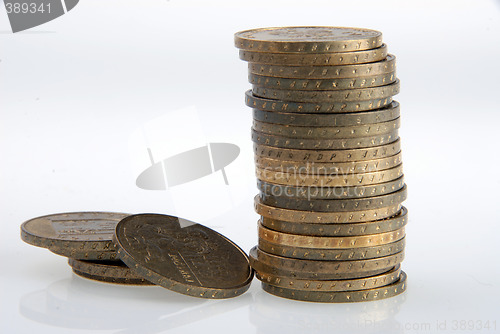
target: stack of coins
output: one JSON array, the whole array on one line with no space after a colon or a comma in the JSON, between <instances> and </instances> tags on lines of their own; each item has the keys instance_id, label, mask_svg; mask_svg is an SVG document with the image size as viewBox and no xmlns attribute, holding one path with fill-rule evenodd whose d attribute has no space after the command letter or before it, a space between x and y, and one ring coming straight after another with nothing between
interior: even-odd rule
<instances>
[{"instance_id":1,"label":"stack of coins","mask_svg":"<svg viewBox=\"0 0 500 334\"><path fill-rule=\"evenodd\" d=\"M253 125L251 134L254 145L256 172L260 194L255 197L255 209L261 217L258 223L258 246L250 250L250 261L266 292L279 296L298 300L324 302L347 302L375 300L396 295L406 290L406 275L400 268L404 253L407 211L401 204L406 198L398 131L400 124L400 105L391 98L399 92L399 83L395 71L395 57L389 54L380 32L364 29L327 27L289 27L247 30L235 34L235 43L241 59L249 62L249 81L254 87L246 93L246 104L253 109Z\"/></svg>"}]
</instances>

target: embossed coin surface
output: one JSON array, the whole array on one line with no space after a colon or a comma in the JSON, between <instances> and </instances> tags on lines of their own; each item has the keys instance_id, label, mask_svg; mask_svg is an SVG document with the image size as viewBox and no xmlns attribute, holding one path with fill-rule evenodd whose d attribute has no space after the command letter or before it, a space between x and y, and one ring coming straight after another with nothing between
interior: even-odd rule
<instances>
[{"instance_id":1,"label":"embossed coin surface","mask_svg":"<svg viewBox=\"0 0 500 334\"><path fill-rule=\"evenodd\" d=\"M254 29L239 32L235 34L235 46L240 49L252 51L283 53L295 52L312 53L335 52L344 52L373 49L382 46L382 33L374 30L358 28L336 27L324 27L313 26L309 27L283 27Z\"/></svg>"},{"instance_id":2,"label":"embossed coin surface","mask_svg":"<svg viewBox=\"0 0 500 334\"><path fill-rule=\"evenodd\" d=\"M247 255L237 246L225 237L206 227L196 223L173 216L154 214L140 214L127 217L116 226L116 232L114 240L118 249L118 256L123 262L137 273L149 281L176 292L196 297L217 299L233 297L242 294L249 288L253 275Z\"/></svg>"},{"instance_id":3,"label":"embossed coin surface","mask_svg":"<svg viewBox=\"0 0 500 334\"><path fill-rule=\"evenodd\" d=\"M23 241L35 246L47 248L53 252L60 255L78 259L91 260L104 260L115 259L116 255L116 250L113 244L112 239L116 225L120 220L129 215L124 213L100 212L73 212L71 213L65 213L55 214L39 217L24 222L21 226L21 237Z\"/></svg>"},{"instance_id":4,"label":"embossed coin surface","mask_svg":"<svg viewBox=\"0 0 500 334\"><path fill-rule=\"evenodd\" d=\"M89 279L111 283L141 285L154 285L137 274L128 267L121 261L95 261L77 260L69 258L68 262L75 274Z\"/></svg>"}]
</instances>

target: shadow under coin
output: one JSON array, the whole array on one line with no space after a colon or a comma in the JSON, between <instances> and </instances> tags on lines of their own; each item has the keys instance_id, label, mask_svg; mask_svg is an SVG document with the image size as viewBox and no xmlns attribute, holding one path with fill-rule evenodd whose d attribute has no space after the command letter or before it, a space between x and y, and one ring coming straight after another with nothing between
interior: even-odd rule
<instances>
[{"instance_id":1,"label":"shadow under coin","mask_svg":"<svg viewBox=\"0 0 500 334\"><path fill-rule=\"evenodd\" d=\"M394 297L377 301L354 303L333 304L296 301L277 297L260 290L254 294L254 302L250 308L250 321L257 329L257 333L268 333L285 332L290 334L295 333L330 333L334 332L351 333L403 333L402 325L394 318L399 311L401 306L406 300L405 293Z\"/></svg>"}]
</instances>

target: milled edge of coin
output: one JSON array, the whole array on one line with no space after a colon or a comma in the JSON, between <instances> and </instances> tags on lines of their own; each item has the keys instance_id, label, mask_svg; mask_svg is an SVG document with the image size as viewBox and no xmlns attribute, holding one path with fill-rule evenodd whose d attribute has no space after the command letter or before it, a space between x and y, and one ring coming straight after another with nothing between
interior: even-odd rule
<instances>
[{"instance_id":1,"label":"milled edge of coin","mask_svg":"<svg viewBox=\"0 0 500 334\"><path fill-rule=\"evenodd\" d=\"M99 253L106 252L115 252L113 242L110 240L91 241L69 240L62 240L54 238L44 237L36 235L27 230L26 226L31 222L38 219L62 215L83 214L113 214L126 216L130 214L125 213L97 211L95 212L90 211L86 212L67 212L45 215L33 218L23 222L20 227L21 232L20 235L23 241L31 245L48 249L59 255L70 257L71 251L73 249L83 251Z\"/></svg>"},{"instance_id":2,"label":"milled edge of coin","mask_svg":"<svg viewBox=\"0 0 500 334\"><path fill-rule=\"evenodd\" d=\"M260 223L269 229L280 232L285 233L300 235L323 236L327 237L344 236L357 236L380 233L394 231L402 228L406 226L408 222L408 210L403 205L401 210L393 216L384 219L366 222L349 224L348 223L338 224L299 223L293 222L276 220L262 216L260 219Z\"/></svg>"},{"instance_id":3,"label":"milled edge of coin","mask_svg":"<svg viewBox=\"0 0 500 334\"><path fill-rule=\"evenodd\" d=\"M305 138L294 138L267 134L251 129L251 140L256 144L282 148L316 150L350 149L373 147L395 142L399 137L399 133L397 129L387 133L366 137L327 139L323 138L319 139Z\"/></svg>"},{"instance_id":4,"label":"milled edge of coin","mask_svg":"<svg viewBox=\"0 0 500 334\"><path fill-rule=\"evenodd\" d=\"M64 248L56 247L48 248L53 253L62 256L79 260L96 261L117 260L117 253L115 249L113 244L113 251L99 251L91 250L91 251L76 249L72 247L68 247Z\"/></svg>"},{"instance_id":5,"label":"milled edge of coin","mask_svg":"<svg viewBox=\"0 0 500 334\"><path fill-rule=\"evenodd\" d=\"M137 285L152 285L154 284L146 280L127 267L119 260L116 265L89 261L83 261L69 258L68 263L77 275L92 279L113 283ZM123 266L119 266L120 262Z\"/></svg>"},{"instance_id":6,"label":"milled edge of coin","mask_svg":"<svg viewBox=\"0 0 500 334\"><path fill-rule=\"evenodd\" d=\"M304 26L291 26L289 27L274 27L253 29L241 31L234 34L234 40L235 46L239 49L264 52L289 53L297 52L302 53L344 52L371 49L382 46L382 33L371 29L344 27ZM261 40L250 38L251 34L273 31L276 33L287 29L289 30L324 29L352 30L361 33L371 33L375 36L358 37L349 40L345 39L336 39L332 36L330 40L313 41L301 40Z\"/></svg>"},{"instance_id":7,"label":"milled edge of coin","mask_svg":"<svg viewBox=\"0 0 500 334\"><path fill-rule=\"evenodd\" d=\"M339 249L348 249L363 248L389 244L400 240L405 237L405 226L397 230L366 235L356 236L337 236L333 237L300 235L280 232L269 229L265 227L259 222L258 225L258 237L263 240L276 244L300 248L311 248L324 250Z\"/></svg>"},{"instance_id":8,"label":"milled edge of coin","mask_svg":"<svg viewBox=\"0 0 500 334\"><path fill-rule=\"evenodd\" d=\"M264 264L268 266L298 274L300 273L310 275L316 279L335 279L335 274L340 273L361 273L369 271L383 270L387 271L404 260L404 251L388 256L377 258L359 260L337 261L308 260L282 257L277 255L267 253L254 246L249 253L250 262L252 266L256 262ZM253 268L258 272L258 268Z\"/></svg>"},{"instance_id":9,"label":"milled edge of coin","mask_svg":"<svg viewBox=\"0 0 500 334\"><path fill-rule=\"evenodd\" d=\"M149 281L155 284L163 287L169 290L182 294L199 298L214 299L224 299L239 296L248 290L253 279L254 273L250 265L249 276L240 286L232 288L212 288L192 286L184 283L182 285L181 283L159 274L154 271L140 265L138 263L120 244L116 236L118 233L116 232L113 237L113 241L117 250L118 257L130 268L137 274ZM249 261L247 254L237 245L232 241L218 232L214 231L222 238L229 242L243 254L247 259ZM116 231L118 230L120 224L117 224Z\"/></svg>"},{"instance_id":10,"label":"milled edge of coin","mask_svg":"<svg viewBox=\"0 0 500 334\"><path fill-rule=\"evenodd\" d=\"M268 135L296 138L319 139L337 139L354 138L375 136L392 132L400 128L400 117L395 118L395 119L383 122L350 126L342 126L334 127L330 126L326 127L317 127L286 125L263 122L255 119L253 120L252 129L255 131Z\"/></svg>"},{"instance_id":11,"label":"milled edge of coin","mask_svg":"<svg viewBox=\"0 0 500 334\"><path fill-rule=\"evenodd\" d=\"M258 110L272 112L280 112L308 114L341 114L357 112L365 112L382 108L389 106L393 101L392 97L353 102L348 101L340 102L333 102L305 103L289 101L283 101L264 98L254 96L251 89L245 93L245 104L250 107Z\"/></svg>"},{"instance_id":12,"label":"milled edge of coin","mask_svg":"<svg viewBox=\"0 0 500 334\"><path fill-rule=\"evenodd\" d=\"M262 193L260 194L262 203L271 206L289 209L324 212L335 211L354 211L374 209L385 207L396 204L402 203L407 197L407 188L405 184L403 187L395 192L378 196L364 198L346 199L319 199L309 200L292 198L285 196L279 196L267 195Z\"/></svg>"},{"instance_id":13,"label":"milled edge of coin","mask_svg":"<svg viewBox=\"0 0 500 334\"><path fill-rule=\"evenodd\" d=\"M289 258L309 260L330 261L339 261L356 260L371 259L393 255L402 251L403 251L406 243L405 238L399 240L392 243L374 246L358 248L336 249L327 249L309 248L289 246L281 244L276 244L260 238L258 240L258 247L264 252L275 255Z\"/></svg>"},{"instance_id":14,"label":"milled edge of coin","mask_svg":"<svg viewBox=\"0 0 500 334\"><path fill-rule=\"evenodd\" d=\"M253 109L252 115L254 120L274 124L279 124L289 126L318 127L331 127L356 126L381 123L397 119L400 115L400 105L398 101L393 101L379 109L368 111L337 113L295 113L288 110L262 110L257 107ZM288 102L274 101L285 106Z\"/></svg>"},{"instance_id":15,"label":"milled edge of coin","mask_svg":"<svg viewBox=\"0 0 500 334\"><path fill-rule=\"evenodd\" d=\"M317 79L304 79L282 78L267 76L263 76L250 73L248 76L249 83L256 87L274 89L286 90L317 91L333 91L366 88L371 88L383 86L396 82L396 72L391 72L384 74L354 78Z\"/></svg>"},{"instance_id":16,"label":"milled edge of coin","mask_svg":"<svg viewBox=\"0 0 500 334\"><path fill-rule=\"evenodd\" d=\"M265 76L285 78L306 79L324 79L347 78L355 78L388 73L396 71L396 57L389 53L386 58L381 61L363 64L323 66L288 66L283 64L279 65L250 63L248 65L248 72Z\"/></svg>"},{"instance_id":17,"label":"milled edge of coin","mask_svg":"<svg viewBox=\"0 0 500 334\"><path fill-rule=\"evenodd\" d=\"M278 53L262 52L246 50L239 50L239 59L252 63L281 65L285 64L288 66L321 66L362 64L375 62L383 60L388 56L388 49L386 44L382 44L380 47L372 49L357 51L342 52L322 53L312 53L308 54L304 53Z\"/></svg>"},{"instance_id":18,"label":"milled edge of coin","mask_svg":"<svg viewBox=\"0 0 500 334\"><path fill-rule=\"evenodd\" d=\"M280 172L262 169L255 167L256 176L258 179L267 182L277 184L297 186L333 187L342 186L360 186L378 184L383 183L397 179L403 175L403 165L401 164L397 166L389 169L379 171L355 174L341 175L322 175L300 174Z\"/></svg>"},{"instance_id":19,"label":"milled edge of coin","mask_svg":"<svg viewBox=\"0 0 500 334\"><path fill-rule=\"evenodd\" d=\"M262 283L263 290L271 294L279 297L301 301L333 303L359 302L366 301L373 301L393 297L402 293L406 290L407 286L406 282L407 276L405 272L401 271L399 280L389 285L382 287L366 290L355 291L337 292L309 291L293 290L274 286L266 283Z\"/></svg>"},{"instance_id":20,"label":"milled edge of coin","mask_svg":"<svg viewBox=\"0 0 500 334\"><path fill-rule=\"evenodd\" d=\"M401 140L399 139L394 142L377 147L357 149L337 150L312 150L286 149L269 146L254 144L254 152L255 156L264 157L274 159L281 159L289 161L302 161L303 163L332 162L357 162L378 159L395 155L401 151Z\"/></svg>"},{"instance_id":21,"label":"milled edge of coin","mask_svg":"<svg viewBox=\"0 0 500 334\"><path fill-rule=\"evenodd\" d=\"M270 99L274 99L284 101L304 102L311 103L324 102L363 101L375 99L384 99L398 94L400 89L400 82L398 78L392 83L387 85L375 87L338 90L331 90L327 91L323 90L291 90L279 89L263 88L259 86L253 86L252 91L253 95Z\"/></svg>"},{"instance_id":22,"label":"milled edge of coin","mask_svg":"<svg viewBox=\"0 0 500 334\"><path fill-rule=\"evenodd\" d=\"M305 280L278 276L262 272L256 272L256 278L265 283L273 286L285 288L293 290L308 291L335 292L333 291L355 291L372 289L389 285L399 280L401 270L401 266L399 264L389 271L375 276L360 279L342 280Z\"/></svg>"},{"instance_id":23,"label":"milled edge of coin","mask_svg":"<svg viewBox=\"0 0 500 334\"><path fill-rule=\"evenodd\" d=\"M324 224L329 223L335 224L344 223L352 223L373 221L391 217L401 210L401 205L399 204L385 208L350 212L315 212L277 208L260 203L260 196L258 195L254 198L255 211L262 216L273 219L301 223L299 222L310 223L320 223Z\"/></svg>"}]
</instances>

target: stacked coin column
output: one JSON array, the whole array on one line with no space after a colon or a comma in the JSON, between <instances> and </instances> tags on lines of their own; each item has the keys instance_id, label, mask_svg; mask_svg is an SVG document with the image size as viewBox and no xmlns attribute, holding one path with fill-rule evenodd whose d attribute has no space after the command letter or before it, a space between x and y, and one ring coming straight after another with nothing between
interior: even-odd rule
<instances>
[{"instance_id":1,"label":"stacked coin column","mask_svg":"<svg viewBox=\"0 0 500 334\"><path fill-rule=\"evenodd\" d=\"M261 217L258 223L259 244L250 251L251 264L265 291L278 296L299 300L325 302L346 302L374 300L397 295L405 290L406 275L400 268L404 253L407 210L400 204L406 199L406 187L404 183L398 131L400 124L400 106L391 98L399 92L399 83L395 73L395 57L389 54L380 32L364 29L325 27L290 27L249 30L235 33L235 44L240 50L240 58L249 62L249 80L254 89L246 92L246 104L253 109L252 139L254 143L256 171L260 193L255 199L255 209Z\"/></svg>"}]
</instances>

